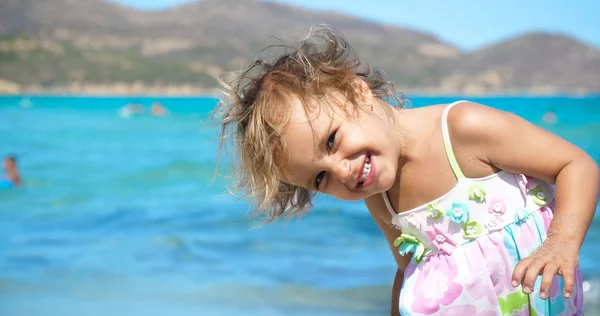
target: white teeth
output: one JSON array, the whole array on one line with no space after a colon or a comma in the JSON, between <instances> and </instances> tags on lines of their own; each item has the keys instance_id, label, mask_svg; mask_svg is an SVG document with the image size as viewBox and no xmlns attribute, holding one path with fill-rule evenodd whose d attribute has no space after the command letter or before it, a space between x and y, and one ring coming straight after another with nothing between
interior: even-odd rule
<instances>
[{"instance_id":1,"label":"white teeth","mask_svg":"<svg viewBox=\"0 0 600 316\"><path fill-rule=\"evenodd\" d=\"M365 182L367 178L370 171L371 166L370 162L368 163L365 162L364 167L362 171L362 175L360 181L361 182Z\"/></svg>"}]
</instances>

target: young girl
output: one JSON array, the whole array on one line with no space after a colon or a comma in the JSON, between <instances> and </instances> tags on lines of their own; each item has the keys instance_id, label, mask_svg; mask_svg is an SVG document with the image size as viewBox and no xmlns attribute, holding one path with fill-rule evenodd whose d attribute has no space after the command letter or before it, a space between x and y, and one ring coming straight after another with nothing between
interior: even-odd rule
<instances>
[{"instance_id":1,"label":"young girl","mask_svg":"<svg viewBox=\"0 0 600 316\"><path fill-rule=\"evenodd\" d=\"M327 27L317 27L292 51L272 62L258 61L239 75L216 110L222 125L222 145L227 145L228 135L233 138L237 188L252 200L257 210L271 219L307 211L314 193L319 192L345 200L364 200L372 216L386 237L398 266L392 294L392 314L417 315L581 315L583 310L582 280L578 262L579 251L595 211L600 181L600 173L594 160L572 144L509 113L467 101L410 109L403 109L404 101L380 72L360 62L341 34Z\"/></svg>"}]
</instances>

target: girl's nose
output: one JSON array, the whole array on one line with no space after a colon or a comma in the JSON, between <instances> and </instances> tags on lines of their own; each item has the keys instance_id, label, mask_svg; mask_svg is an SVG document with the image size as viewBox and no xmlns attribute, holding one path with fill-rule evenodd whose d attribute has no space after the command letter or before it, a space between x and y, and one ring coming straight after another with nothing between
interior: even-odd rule
<instances>
[{"instance_id":1,"label":"girl's nose","mask_svg":"<svg viewBox=\"0 0 600 316\"><path fill-rule=\"evenodd\" d=\"M334 165L333 172L336 177L344 184L350 180L351 181L352 174L351 165L350 161L347 159L342 159L342 160L338 162Z\"/></svg>"}]
</instances>

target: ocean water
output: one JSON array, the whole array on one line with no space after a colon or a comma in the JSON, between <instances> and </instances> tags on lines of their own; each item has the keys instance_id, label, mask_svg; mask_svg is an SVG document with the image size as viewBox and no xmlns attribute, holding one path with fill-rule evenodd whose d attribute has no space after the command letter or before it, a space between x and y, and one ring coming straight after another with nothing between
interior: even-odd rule
<instances>
[{"instance_id":1,"label":"ocean water","mask_svg":"<svg viewBox=\"0 0 600 316\"><path fill-rule=\"evenodd\" d=\"M323 197L317 199L315 208L301 219L256 229L247 216L248 204L226 194L226 180L213 177L217 150L216 131L206 120L217 100L209 98L195 98L15 96L0 98L0 155L17 154L25 185L19 189L0 190L0 315L287 315L389 315L390 287L395 270L393 260L385 241L362 203L342 202ZM575 143L600 162L600 97L572 98L567 97L529 98L509 98L472 99L519 115ZM600 214L596 216L581 252L581 264L586 282L586 310L591 315L598 310L600 295ZM158 100L172 112L166 118L143 115L126 118L119 115L119 108L130 102L148 105ZM413 106L452 101L456 99L412 97ZM542 115L547 111L556 112L559 121L553 125L543 124Z\"/></svg>"}]
</instances>

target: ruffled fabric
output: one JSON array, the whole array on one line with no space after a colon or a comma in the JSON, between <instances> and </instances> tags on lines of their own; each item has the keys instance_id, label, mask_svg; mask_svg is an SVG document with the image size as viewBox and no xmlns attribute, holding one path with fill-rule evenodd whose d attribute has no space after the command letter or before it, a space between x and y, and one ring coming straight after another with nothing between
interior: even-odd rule
<instances>
[{"instance_id":1,"label":"ruffled fabric","mask_svg":"<svg viewBox=\"0 0 600 316\"><path fill-rule=\"evenodd\" d=\"M453 241L433 226L428 229L428 235L439 241L439 247L442 251L419 261L413 261L407 268L400 298L400 310L402 315L529 315L544 316L583 315L583 300L582 279L580 269L576 270L575 290L570 298L566 299L562 296L563 282L561 277L555 277L550 290L550 296L546 301L539 298L540 278L536 283L532 294L524 294L521 287L514 288L511 284L511 278L514 267L518 261L528 256L541 245L546 236L546 232L553 216L553 202L522 218L523 213L515 212L518 220L496 231L480 237L467 244L457 247L453 246ZM476 223L465 223L464 235L476 235L480 225ZM507 206L497 207L492 203L491 212L496 212Z\"/></svg>"}]
</instances>

